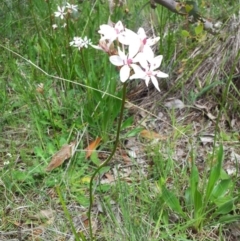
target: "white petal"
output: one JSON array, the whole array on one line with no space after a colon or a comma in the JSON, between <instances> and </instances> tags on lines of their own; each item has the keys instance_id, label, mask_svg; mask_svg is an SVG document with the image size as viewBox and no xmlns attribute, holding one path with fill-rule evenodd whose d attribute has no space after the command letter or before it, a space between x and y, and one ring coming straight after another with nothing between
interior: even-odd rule
<instances>
[{"instance_id":1,"label":"white petal","mask_svg":"<svg viewBox=\"0 0 240 241\"><path fill-rule=\"evenodd\" d=\"M142 27L140 28L139 28L137 33L142 41L143 40L146 38L147 38L145 31Z\"/></svg>"},{"instance_id":2,"label":"white petal","mask_svg":"<svg viewBox=\"0 0 240 241\"><path fill-rule=\"evenodd\" d=\"M145 69L145 70L148 69L149 69L148 63L146 57L143 53L141 53L137 54L137 55L134 59L135 64L137 62L139 62L141 66L141 67Z\"/></svg>"},{"instance_id":3,"label":"white petal","mask_svg":"<svg viewBox=\"0 0 240 241\"><path fill-rule=\"evenodd\" d=\"M100 46L96 45L90 44L93 48L100 50L103 50Z\"/></svg>"},{"instance_id":4,"label":"white petal","mask_svg":"<svg viewBox=\"0 0 240 241\"><path fill-rule=\"evenodd\" d=\"M103 49L103 48L98 45L96 45L90 44L90 46L98 50L106 51Z\"/></svg>"},{"instance_id":5,"label":"white petal","mask_svg":"<svg viewBox=\"0 0 240 241\"><path fill-rule=\"evenodd\" d=\"M140 66L136 65L137 64L132 64L131 67L133 68L134 72L134 74L129 78L132 79L145 79L145 73Z\"/></svg>"},{"instance_id":6,"label":"white petal","mask_svg":"<svg viewBox=\"0 0 240 241\"><path fill-rule=\"evenodd\" d=\"M104 25L100 25L100 30L98 32L99 34L103 34L104 35L110 31L112 31L112 27L106 24L102 24Z\"/></svg>"},{"instance_id":7,"label":"white petal","mask_svg":"<svg viewBox=\"0 0 240 241\"><path fill-rule=\"evenodd\" d=\"M129 45L136 42L139 38L137 34L131 30L130 30L126 28L125 29L125 30L120 33L119 32L118 38L119 42L125 45Z\"/></svg>"},{"instance_id":8,"label":"white petal","mask_svg":"<svg viewBox=\"0 0 240 241\"><path fill-rule=\"evenodd\" d=\"M120 73L120 78L121 82L124 82L122 83L127 82L125 81L129 79L130 71L130 67L127 65L125 65L121 68Z\"/></svg>"},{"instance_id":9,"label":"white petal","mask_svg":"<svg viewBox=\"0 0 240 241\"><path fill-rule=\"evenodd\" d=\"M141 79L145 80L145 77L147 77L140 74L133 74L130 78L130 80L135 79Z\"/></svg>"},{"instance_id":10,"label":"white petal","mask_svg":"<svg viewBox=\"0 0 240 241\"><path fill-rule=\"evenodd\" d=\"M121 56L115 55L112 56L111 55L109 59L112 64L116 66L122 66L124 64L122 59L119 57Z\"/></svg>"},{"instance_id":11,"label":"white petal","mask_svg":"<svg viewBox=\"0 0 240 241\"><path fill-rule=\"evenodd\" d=\"M108 25L105 24L100 26L100 30L97 32L102 35L103 35L102 40L106 40L107 38L107 40L111 39L113 41L115 40L117 36L116 33L115 29L112 27Z\"/></svg>"},{"instance_id":12,"label":"white petal","mask_svg":"<svg viewBox=\"0 0 240 241\"><path fill-rule=\"evenodd\" d=\"M144 72L140 66L135 64L132 64L131 66L133 69L136 75L136 73L143 73L144 73Z\"/></svg>"},{"instance_id":13,"label":"white petal","mask_svg":"<svg viewBox=\"0 0 240 241\"><path fill-rule=\"evenodd\" d=\"M118 52L119 56L122 60L123 62L127 60L127 57L123 51L121 51L121 50L118 46Z\"/></svg>"},{"instance_id":14,"label":"white petal","mask_svg":"<svg viewBox=\"0 0 240 241\"><path fill-rule=\"evenodd\" d=\"M144 45L143 48L142 53L143 51L143 54L147 57L145 57L150 63L154 58L154 53L151 47L147 45Z\"/></svg>"},{"instance_id":15,"label":"white petal","mask_svg":"<svg viewBox=\"0 0 240 241\"><path fill-rule=\"evenodd\" d=\"M160 71L158 71L156 75L158 76L156 77L165 78L169 77L169 75Z\"/></svg>"},{"instance_id":16,"label":"white petal","mask_svg":"<svg viewBox=\"0 0 240 241\"><path fill-rule=\"evenodd\" d=\"M150 70L154 70L160 67L163 57L164 56L160 55L156 57L150 61Z\"/></svg>"},{"instance_id":17,"label":"white petal","mask_svg":"<svg viewBox=\"0 0 240 241\"><path fill-rule=\"evenodd\" d=\"M134 74L130 76L130 80L137 79L142 79L140 75L136 74Z\"/></svg>"},{"instance_id":18,"label":"white petal","mask_svg":"<svg viewBox=\"0 0 240 241\"><path fill-rule=\"evenodd\" d=\"M150 78L149 76L146 76L145 80L146 86L148 86Z\"/></svg>"},{"instance_id":19,"label":"white petal","mask_svg":"<svg viewBox=\"0 0 240 241\"><path fill-rule=\"evenodd\" d=\"M115 25L114 27L118 32L119 33L124 30L124 27L121 21L118 21Z\"/></svg>"},{"instance_id":20,"label":"white petal","mask_svg":"<svg viewBox=\"0 0 240 241\"><path fill-rule=\"evenodd\" d=\"M156 89L160 92L160 91L159 87L158 82L155 76L151 76L151 80Z\"/></svg>"},{"instance_id":21,"label":"white petal","mask_svg":"<svg viewBox=\"0 0 240 241\"><path fill-rule=\"evenodd\" d=\"M140 41L136 41L133 45L133 43L129 45L129 58L133 58L138 52L140 48Z\"/></svg>"},{"instance_id":22,"label":"white petal","mask_svg":"<svg viewBox=\"0 0 240 241\"><path fill-rule=\"evenodd\" d=\"M146 45L147 44L149 46L155 45L160 39L160 37L155 37L157 38L151 38L147 39Z\"/></svg>"}]
</instances>

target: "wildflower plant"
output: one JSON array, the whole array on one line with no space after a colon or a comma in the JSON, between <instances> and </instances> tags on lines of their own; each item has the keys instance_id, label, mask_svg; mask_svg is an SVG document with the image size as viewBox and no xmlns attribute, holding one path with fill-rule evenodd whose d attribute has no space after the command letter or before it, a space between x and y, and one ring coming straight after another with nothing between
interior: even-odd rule
<instances>
[{"instance_id":1,"label":"wildflower plant","mask_svg":"<svg viewBox=\"0 0 240 241\"><path fill-rule=\"evenodd\" d=\"M90 201L88 213L89 220L90 236L91 240L93 240L92 226L91 221L91 212L93 201L93 180L100 170L103 167L111 160L117 148L123 116L124 104L125 104L127 80L140 79L144 79L147 87L150 80L158 91L160 91L157 78L167 78L168 74L164 73L159 70L163 57L161 54L155 57L151 46L155 45L158 42L160 38L148 38L143 28L139 28L138 32L136 33L131 30L126 28L120 20L116 24L110 23L101 25L98 32L101 36L98 45L93 45L87 37L82 38L78 37L74 37L73 41L70 42L70 46L77 47L80 51L83 47L87 48L89 45L94 48L102 51L109 55L109 61L115 66L116 66L120 73L120 80L123 84L122 104L121 105L120 116L118 124L116 139L114 147L110 155L95 171L90 180Z\"/></svg>"},{"instance_id":2,"label":"wildflower plant","mask_svg":"<svg viewBox=\"0 0 240 241\"><path fill-rule=\"evenodd\" d=\"M56 18L60 18L61 21L67 20L69 17L73 17L77 14L78 10L78 6L76 5L74 5L67 3L65 5L61 6L57 6L57 11L54 12L55 19ZM58 27L57 24L53 24L52 27L54 29L56 29ZM65 28L67 24L66 22L64 23L63 23L62 27Z\"/></svg>"},{"instance_id":3,"label":"wildflower plant","mask_svg":"<svg viewBox=\"0 0 240 241\"><path fill-rule=\"evenodd\" d=\"M78 7L77 5L73 5L68 3L65 4L67 5L59 6L57 8L58 11L54 12L55 17L59 18L58 17L63 20L68 13L70 14L78 11Z\"/></svg>"}]
</instances>

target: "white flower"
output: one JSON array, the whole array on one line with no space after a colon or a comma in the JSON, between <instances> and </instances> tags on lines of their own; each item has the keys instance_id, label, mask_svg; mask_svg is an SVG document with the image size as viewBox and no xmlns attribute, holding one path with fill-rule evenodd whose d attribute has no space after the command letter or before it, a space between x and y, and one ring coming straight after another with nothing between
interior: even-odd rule
<instances>
[{"instance_id":1,"label":"white flower","mask_svg":"<svg viewBox=\"0 0 240 241\"><path fill-rule=\"evenodd\" d=\"M62 7L58 6L58 12L54 12L55 16L56 17L60 17L62 19L64 18L64 14L65 15L68 13L64 12L65 10L65 6Z\"/></svg>"},{"instance_id":2,"label":"white flower","mask_svg":"<svg viewBox=\"0 0 240 241\"><path fill-rule=\"evenodd\" d=\"M3 164L5 166L9 165L10 162L8 161L4 161Z\"/></svg>"},{"instance_id":3,"label":"white flower","mask_svg":"<svg viewBox=\"0 0 240 241\"><path fill-rule=\"evenodd\" d=\"M73 5L68 3L66 3L66 8L68 8L68 9L73 11L76 12L78 11L78 6L77 5Z\"/></svg>"},{"instance_id":4,"label":"white flower","mask_svg":"<svg viewBox=\"0 0 240 241\"><path fill-rule=\"evenodd\" d=\"M82 43L83 41L81 37L75 37L72 39L74 40L69 43L70 45L71 46L76 47L80 50L82 47Z\"/></svg>"},{"instance_id":5,"label":"white flower","mask_svg":"<svg viewBox=\"0 0 240 241\"><path fill-rule=\"evenodd\" d=\"M129 45L135 40L136 42L137 36L138 38L137 34L130 30L124 27L121 21L119 21L113 26L115 27L105 24L101 25L99 30L98 33L102 35L101 41L102 40L108 40L110 44L111 43L115 40L117 39L119 42L125 45Z\"/></svg>"},{"instance_id":6,"label":"white flower","mask_svg":"<svg viewBox=\"0 0 240 241\"><path fill-rule=\"evenodd\" d=\"M168 74L164 73L159 70L155 70L160 67L162 60L163 56L161 55L158 56L148 61L141 61L140 63L143 68L143 70L140 66L136 65L132 66L132 69L133 67L135 73L129 78L132 79L144 79L147 86L148 86L150 79L157 90L160 91L157 79L156 77L165 78L169 77L168 76ZM148 63L149 61L149 65Z\"/></svg>"},{"instance_id":7,"label":"white flower","mask_svg":"<svg viewBox=\"0 0 240 241\"><path fill-rule=\"evenodd\" d=\"M88 36L85 36L83 40L82 38L82 47L88 48L88 45L92 45L91 40L86 37Z\"/></svg>"},{"instance_id":8,"label":"white flower","mask_svg":"<svg viewBox=\"0 0 240 241\"><path fill-rule=\"evenodd\" d=\"M140 51L144 53L145 54L147 59L152 59L154 56L154 54L151 48L151 46L155 45L160 39L160 37L152 38L151 39L147 37L147 36L144 29L143 28L139 28L138 33L137 33L139 37L141 42L141 46Z\"/></svg>"},{"instance_id":9,"label":"white flower","mask_svg":"<svg viewBox=\"0 0 240 241\"><path fill-rule=\"evenodd\" d=\"M92 45L91 42L92 41L85 36L83 40L81 37L75 37L72 39L74 40L69 43L71 45L69 46L77 47L79 50L84 47L87 48L88 48L88 45Z\"/></svg>"},{"instance_id":10,"label":"white flower","mask_svg":"<svg viewBox=\"0 0 240 241\"><path fill-rule=\"evenodd\" d=\"M120 70L120 78L121 82L124 82L129 79L131 68L135 68L133 67L138 65L134 64L134 63L138 62L138 58L139 59L137 54L140 46L140 43L138 42L135 44L129 45L129 53L128 55L124 55L126 54L118 48L118 54L120 55L116 55L110 56L110 61L113 65L118 66L122 66Z\"/></svg>"},{"instance_id":11,"label":"white flower","mask_svg":"<svg viewBox=\"0 0 240 241\"><path fill-rule=\"evenodd\" d=\"M55 31L56 28L58 28L57 24L53 24L52 27Z\"/></svg>"}]
</instances>

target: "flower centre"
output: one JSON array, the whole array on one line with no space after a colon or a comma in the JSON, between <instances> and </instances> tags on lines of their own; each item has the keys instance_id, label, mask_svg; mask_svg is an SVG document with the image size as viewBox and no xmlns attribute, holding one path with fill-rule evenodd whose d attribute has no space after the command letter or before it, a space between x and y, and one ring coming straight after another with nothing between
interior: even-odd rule
<instances>
[{"instance_id":1,"label":"flower centre","mask_svg":"<svg viewBox=\"0 0 240 241\"><path fill-rule=\"evenodd\" d=\"M133 63L132 59L127 59L127 63L125 64L129 65Z\"/></svg>"},{"instance_id":2,"label":"flower centre","mask_svg":"<svg viewBox=\"0 0 240 241\"><path fill-rule=\"evenodd\" d=\"M153 74L153 72L149 70L147 71L146 72L147 77L148 76L152 76Z\"/></svg>"},{"instance_id":3,"label":"flower centre","mask_svg":"<svg viewBox=\"0 0 240 241\"><path fill-rule=\"evenodd\" d=\"M142 41L142 42L144 46L147 42L147 38L144 38Z\"/></svg>"}]
</instances>

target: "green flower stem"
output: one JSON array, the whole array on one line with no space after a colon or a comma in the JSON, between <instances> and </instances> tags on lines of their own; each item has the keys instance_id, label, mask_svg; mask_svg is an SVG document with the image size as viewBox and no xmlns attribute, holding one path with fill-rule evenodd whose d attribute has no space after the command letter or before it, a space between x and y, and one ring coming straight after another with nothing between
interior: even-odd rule
<instances>
[{"instance_id":1,"label":"green flower stem","mask_svg":"<svg viewBox=\"0 0 240 241\"><path fill-rule=\"evenodd\" d=\"M114 155L116 151L118 145L120 133L123 116L125 102L126 96L126 81L123 85L122 102L118 124L117 133L115 144L112 151L110 155L95 171L92 176L90 180L90 193L89 200L90 202L88 212L89 227L90 239L92 241L93 239L93 234L91 218L91 211L93 203L93 183L95 176L99 173L100 169L107 165Z\"/></svg>"}]
</instances>

